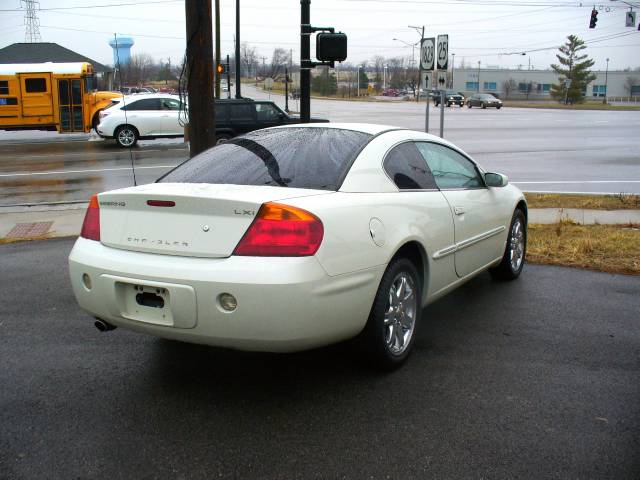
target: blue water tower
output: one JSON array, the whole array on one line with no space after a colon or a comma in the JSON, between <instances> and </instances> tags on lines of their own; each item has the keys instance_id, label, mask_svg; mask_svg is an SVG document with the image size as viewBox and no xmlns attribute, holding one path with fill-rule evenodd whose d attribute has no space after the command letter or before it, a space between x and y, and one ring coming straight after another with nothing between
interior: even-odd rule
<instances>
[{"instance_id":1,"label":"blue water tower","mask_svg":"<svg viewBox=\"0 0 640 480\"><path fill-rule=\"evenodd\" d=\"M128 64L130 60L130 52L131 48L134 44L134 40L130 37L121 36L117 36L109 41L109 45L113 48L113 59L114 67L119 62L121 66Z\"/></svg>"}]
</instances>

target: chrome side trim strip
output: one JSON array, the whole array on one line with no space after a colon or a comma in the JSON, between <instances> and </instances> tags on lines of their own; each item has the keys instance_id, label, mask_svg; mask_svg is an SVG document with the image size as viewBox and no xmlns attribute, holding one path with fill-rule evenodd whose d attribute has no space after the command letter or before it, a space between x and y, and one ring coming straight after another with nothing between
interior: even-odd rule
<instances>
[{"instance_id":1,"label":"chrome side trim strip","mask_svg":"<svg viewBox=\"0 0 640 480\"><path fill-rule=\"evenodd\" d=\"M457 246L454 244L436 252L432 256L434 260L440 259L455 252L457 250Z\"/></svg>"},{"instance_id":2,"label":"chrome side trim strip","mask_svg":"<svg viewBox=\"0 0 640 480\"><path fill-rule=\"evenodd\" d=\"M474 244L486 239L503 232L506 228L505 226L501 226L495 228L491 230L470 238L456 244L458 250L468 247Z\"/></svg>"},{"instance_id":3,"label":"chrome side trim strip","mask_svg":"<svg viewBox=\"0 0 640 480\"><path fill-rule=\"evenodd\" d=\"M444 257L482 241L503 232L506 228L505 226L501 226L467 239L463 241L447 247L438 251L434 253L432 257L436 260Z\"/></svg>"}]
</instances>

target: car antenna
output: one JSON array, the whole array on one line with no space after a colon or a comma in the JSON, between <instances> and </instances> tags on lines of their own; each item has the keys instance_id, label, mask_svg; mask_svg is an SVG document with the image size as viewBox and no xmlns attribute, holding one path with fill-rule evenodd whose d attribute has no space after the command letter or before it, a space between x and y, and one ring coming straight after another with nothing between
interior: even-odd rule
<instances>
[{"instance_id":1,"label":"car antenna","mask_svg":"<svg viewBox=\"0 0 640 480\"><path fill-rule=\"evenodd\" d=\"M117 33L114 33L115 48L116 56L116 63L117 73L119 74L120 82L120 87L122 87L122 76L120 67L119 52L117 37ZM137 182L135 170L134 160L132 154L132 144L128 148L133 177L133 182L134 186L137 186ZM124 111L125 118L125 122L128 126L128 122L126 106L125 97L124 92L120 91L122 95L122 104L123 106L122 111Z\"/></svg>"}]
</instances>

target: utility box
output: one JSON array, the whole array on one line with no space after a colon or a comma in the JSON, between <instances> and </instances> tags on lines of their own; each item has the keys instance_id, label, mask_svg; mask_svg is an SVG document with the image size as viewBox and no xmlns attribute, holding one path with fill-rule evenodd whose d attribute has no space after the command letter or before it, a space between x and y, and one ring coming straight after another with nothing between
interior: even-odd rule
<instances>
[{"instance_id":1,"label":"utility box","mask_svg":"<svg viewBox=\"0 0 640 480\"><path fill-rule=\"evenodd\" d=\"M343 62L347 57L347 35L343 33L337 33L323 32L316 35L316 56L319 61L334 62Z\"/></svg>"}]
</instances>

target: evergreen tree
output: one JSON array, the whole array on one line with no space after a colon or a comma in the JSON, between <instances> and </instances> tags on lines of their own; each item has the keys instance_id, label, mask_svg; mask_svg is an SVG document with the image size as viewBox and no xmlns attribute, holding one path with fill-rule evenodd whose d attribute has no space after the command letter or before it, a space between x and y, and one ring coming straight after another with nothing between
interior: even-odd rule
<instances>
[{"instance_id":1,"label":"evergreen tree","mask_svg":"<svg viewBox=\"0 0 640 480\"><path fill-rule=\"evenodd\" d=\"M578 103L584 101L583 91L585 91L588 84L597 78L589 69L596 63L585 54L580 54L581 51L587 49L583 41L575 35L569 35L566 44L559 48L560 54L556 55L560 65L554 64L551 65L552 69L559 75L559 83L551 86L551 96L561 102L568 103Z\"/></svg>"},{"instance_id":2,"label":"evergreen tree","mask_svg":"<svg viewBox=\"0 0 640 480\"><path fill-rule=\"evenodd\" d=\"M334 95L337 91L337 81L336 77L333 73L329 74L328 70L319 74L313 77L311 81L311 88L312 92L317 93L323 96L329 96Z\"/></svg>"},{"instance_id":3,"label":"evergreen tree","mask_svg":"<svg viewBox=\"0 0 640 480\"><path fill-rule=\"evenodd\" d=\"M369 80L368 76L364 70L364 68L363 68L359 70L359 83L360 89L367 89L369 84Z\"/></svg>"}]
</instances>

